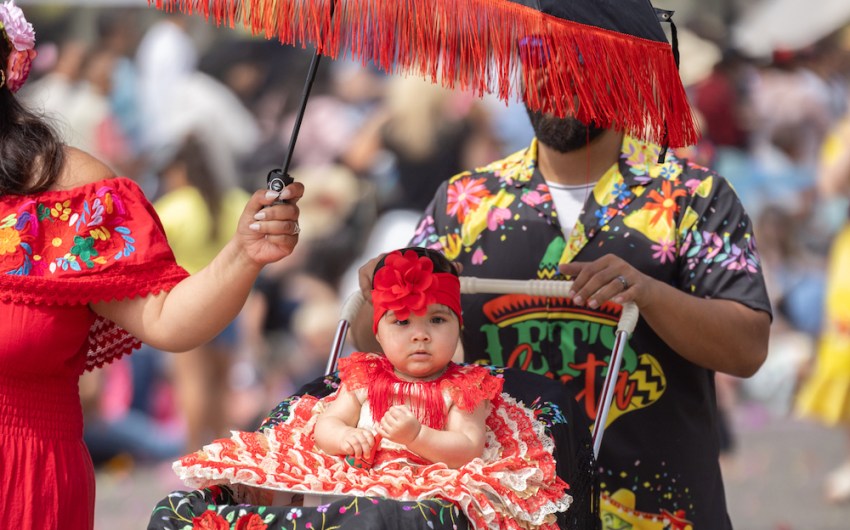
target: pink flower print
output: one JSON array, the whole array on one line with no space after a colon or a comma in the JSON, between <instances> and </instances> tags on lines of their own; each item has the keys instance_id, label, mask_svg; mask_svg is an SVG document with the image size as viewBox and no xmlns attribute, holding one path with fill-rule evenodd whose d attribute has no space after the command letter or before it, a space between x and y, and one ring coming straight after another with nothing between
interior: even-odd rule
<instances>
[{"instance_id":1,"label":"pink flower print","mask_svg":"<svg viewBox=\"0 0 850 530\"><path fill-rule=\"evenodd\" d=\"M449 185L448 194L447 213L452 216L456 216L461 223L472 208L480 204L483 198L489 194L484 184L484 178L474 179L466 177L457 180Z\"/></svg>"},{"instance_id":2,"label":"pink flower print","mask_svg":"<svg viewBox=\"0 0 850 530\"><path fill-rule=\"evenodd\" d=\"M511 211L506 208L493 208L487 212L487 226L490 231L494 231L503 225L505 221L511 217Z\"/></svg>"},{"instance_id":3,"label":"pink flower print","mask_svg":"<svg viewBox=\"0 0 850 530\"><path fill-rule=\"evenodd\" d=\"M528 205L534 207L542 203L543 201L542 195L537 191L531 191L522 195L521 199L523 203Z\"/></svg>"},{"instance_id":4,"label":"pink flower print","mask_svg":"<svg viewBox=\"0 0 850 530\"><path fill-rule=\"evenodd\" d=\"M676 250L674 241L670 240L664 240L659 244L655 244L651 246L652 250L655 251L652 258L659 260L662 265L668 262L673 262L675 258L675 250Z\"/></svg>"},{"instance_id":5,"label":"pink flower print","mask_svg":"<svg viewBox=\"0 0 850 530\"><path fill-rule=\"evenodd\" d=\"M479 246L473 254L472 259L472 264L477 265L482 265L487 258L487 257L482 248Z\"/></svg>"}]
</instances>

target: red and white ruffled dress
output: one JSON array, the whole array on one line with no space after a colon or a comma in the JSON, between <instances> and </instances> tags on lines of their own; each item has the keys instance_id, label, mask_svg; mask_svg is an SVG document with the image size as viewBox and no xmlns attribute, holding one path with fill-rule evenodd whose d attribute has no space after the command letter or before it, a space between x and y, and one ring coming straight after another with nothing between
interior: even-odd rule
<instances>
[{"instance_id":1,"label":"red and white ruffled dress","mask_svg":"<svg viewBox=\"0 0 850 530\"><path fill-rule=\"evenodd\" d=\"M382 440L370 469L356 467L341 457L328 455L315 446L312 435L317 417L335 397L336 393L321 399L306 395L294 402L287 420L263 432L234 432L230 439L220 439L174 463L174 470L188 486L202 488L217 484L247 485L273 490L311 494L373 496L412 501L438 497L455 502L477 529L534 528L557 528L554 514L567 510L571 502L567 484L557 476L553 455L554 443L529 409L501 392L503 380L493 375L484 367L451 364L443 375L432 381L411 383L397 378L390 363L382 355L358 352L339 361L342 387L355 392L367 392L369 388L389 382L396 389L423 385L412 393L420 395L435 391L442 395L446 403L471 412L484 400L490 400L492 406L487 421L486 446L482 456L457 469L451 469L443 464L432 464L404 448L387 440ZM369 428L374 423L366 400L358 427ZM444 422L444 418L424 420L428 424Z\"/></svg>"}]
</instances>

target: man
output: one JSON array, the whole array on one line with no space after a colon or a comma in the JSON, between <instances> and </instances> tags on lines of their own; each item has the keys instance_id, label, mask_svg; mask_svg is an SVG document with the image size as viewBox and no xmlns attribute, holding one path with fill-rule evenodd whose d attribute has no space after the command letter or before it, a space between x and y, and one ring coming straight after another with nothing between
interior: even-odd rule
<instances>
[{"instance_id":1,"label":"man","mask_svg":"<svg viewBox=\"0 0 850 530\"><path fill-rule=\"evenodd\" d=\"M424 215L411 243L437 249L460 264L466 276L515 279L574 279L572 300L510 294L465 296L463 305L465 361L518 367L562 380L593 421L622 303L636 302L642 317L626 348L599 456L603 528L722 530L730 528L719 464L714 371L745 377L752 375L766 358L770 310L749 218L724 178L668 154L659 164L659 148L611 130L588 127L571 118L561 119L529 112L536 137L529 148L483 168L455 176L442 185ZM364 350L369 336L355 323L355 343ZM361 286L365 292L374 261L361 268Z\"/></svg>"}]
</instances>

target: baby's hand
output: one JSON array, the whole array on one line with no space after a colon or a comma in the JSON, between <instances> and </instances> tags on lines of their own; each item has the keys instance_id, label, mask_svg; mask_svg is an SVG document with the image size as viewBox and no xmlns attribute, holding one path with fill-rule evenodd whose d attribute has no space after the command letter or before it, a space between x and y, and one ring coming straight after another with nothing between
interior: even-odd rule
<instances>
[{"instance_id":1,"label":"baby's hand","mask_svg":"<svg viewBox=\"0 0 850 530\"><path fill-rule=\"evenodd\" d=\"M384 437L394 442L405 445L411 443L420 433L422 426L420 422L407 406L399 405L395 405L389 409L382 419L378 427L378 432Z\"/></svg>"},{"instance_id":2,"label":"baby's hand","mask_svg":"<svg viewBox=\"0 0 850 530\"><path fill-rule=\"evenodd\" d=\"M352 427L344 431L340 444L342 454L348 455L352 455L358 458L369 455L374 442L374 435L369 431Z\"/></svg>"}]
</instances>

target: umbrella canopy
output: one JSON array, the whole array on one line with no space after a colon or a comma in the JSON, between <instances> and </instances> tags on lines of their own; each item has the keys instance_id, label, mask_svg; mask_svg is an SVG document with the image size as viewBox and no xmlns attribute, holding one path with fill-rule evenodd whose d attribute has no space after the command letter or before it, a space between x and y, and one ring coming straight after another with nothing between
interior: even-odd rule
<instances>
[{"instance_id":1,"label":"umbrella canopy","mask_svg":"<svg viewBox=\"0 0 850 530\"><path fill-rule=\"evenodd\" d=\"M693 144L699 136L678 72L673 52L650 0L165 0L156 0L156 8L199 14L231 27L240 22L252 33L287 44L314 45L320 54L333 58L348 55L365 63L371 62L387 72L418 75L450 88L461 88L479 94L494 93L504 100L523 99L530 108L563 116L572 115L584 122L625 131L638 137L675 147Z\"/></svg>"},{"instance_id":2,"label":"umbrella canopy","mask_svg":"<svg viewBox=\"0 0 850 530\"><path fill-rule=\"evenodd\" d=\"M850 22L850 0L818 0L818 2L806 2L802 0L763 0L747 13L733 29L733 39L737 47L749 55L756 57L770 57L775 50L799 50L817 42Z\"/></svg>"}]
</instances>

